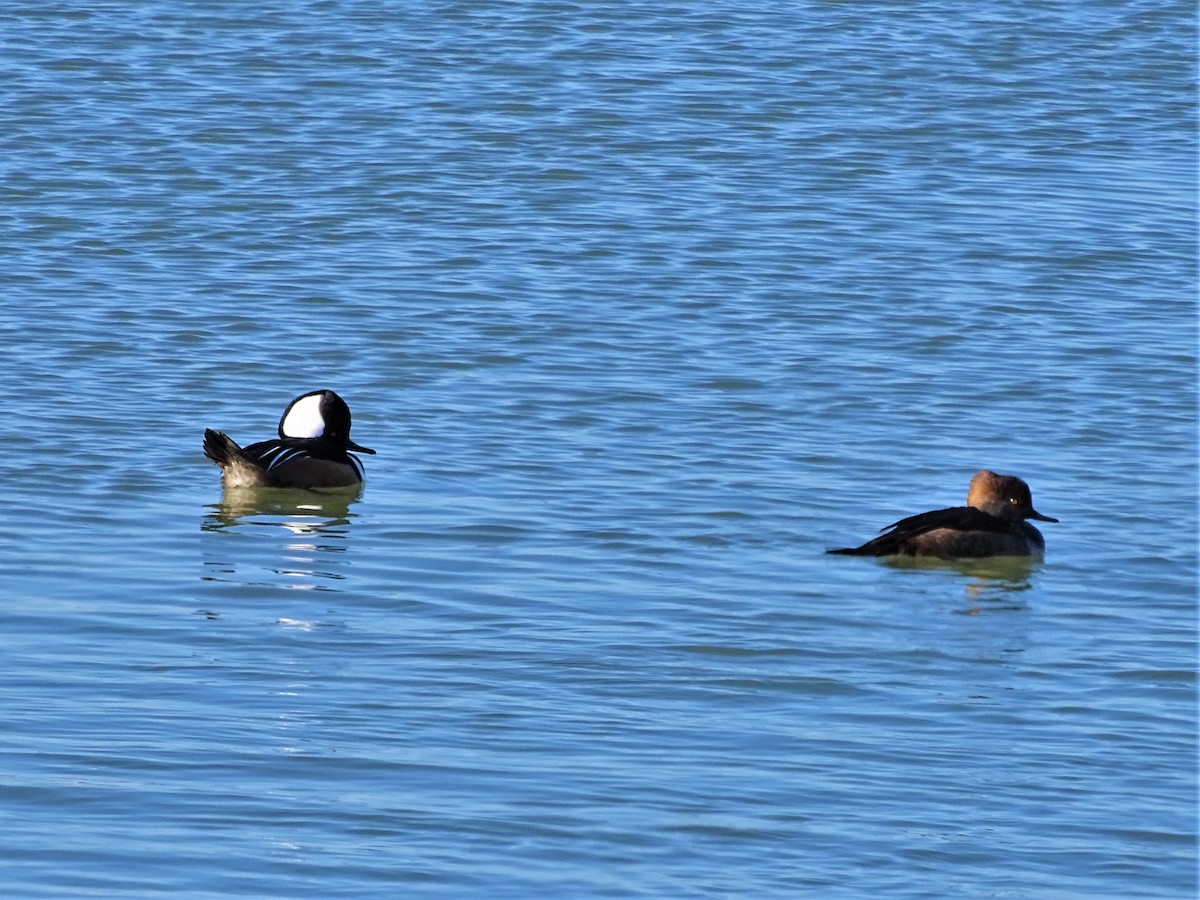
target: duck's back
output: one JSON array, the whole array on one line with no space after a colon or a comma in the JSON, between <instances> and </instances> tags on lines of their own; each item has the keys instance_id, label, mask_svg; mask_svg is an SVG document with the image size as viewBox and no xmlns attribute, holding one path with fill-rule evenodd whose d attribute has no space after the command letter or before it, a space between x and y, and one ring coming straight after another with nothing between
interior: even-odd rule
<instances>
[{"instance_id":1,"label":"duck's back","mask_svg":"<svg viewBox=\"0 0 1200 900\"><path fill-rule=\"evenodd\" d=\"M259 442L243 448L222 432L205 429L204 454L221 466L225 484L230 487L330 488L357 485L363 481L362 465L356 457L319 439L282 438Z\"/></svg>"},{"instance_id":2,"label":"duck's back","mask_svg":"<svg viewBox=\"0 0 1200 900\"><path fill-rule=\"evenodd\" d=\"M1044 541L1038 530L1024 522L1009 522L971 507L955 507L918 514L899 521L886 528L884 534L858 547L832 550L827 552L841 555L882 556L899 555L925 557L951 558L1021 555L1041 555L1044 551Z\"/></svg>"},{"instance_id":3,"label":"duck's back","mask_svg":"<svg viewBox=\"0 0 1200 900\"><path fill-rule=\"evenodd\" d=\"M276 487L324 488L355 485L363 480L362 465L354 456L320 439L281 438L259 442L244 448L243 454L263 470L266 484Z\"/></svg>"}]
</instances>

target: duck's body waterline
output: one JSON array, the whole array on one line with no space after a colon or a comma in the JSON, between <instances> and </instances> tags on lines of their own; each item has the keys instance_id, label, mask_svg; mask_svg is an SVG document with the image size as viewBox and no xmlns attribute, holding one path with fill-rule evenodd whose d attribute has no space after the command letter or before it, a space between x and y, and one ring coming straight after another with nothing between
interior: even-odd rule
<instances>
[{"instance_id":1,"label":"duck's body waterline","mask_svg":"<svg viewBox=\"0 0 1200 900\"><path fill-rule=\"evenodd\" d=\"M973 477L968 493L967 506L935 510L906 518L884 528L885 533L858 547L835 549L826 552L843 555L882 556L898 555L934 557L948 559L1006 556L1044 556L1045 543L1041 533L1025 520L1058 521L1034 510L1029 487L1019 477L982 470Z\"/></svg>"},{"instance_id":2,"label":"duck's body waterline","mask_svg":"<svg viewBox=\"0 0 1200 900\"><path fill-rule=\"evenodd\" d=\"M209 429L205 429L204 450L206 456L221 467L224 484L228 487L329 488L355 486L363 481L363 463L350 450L374 455L375 451L350 441L351 416L348 405L332 390L318 390L298 397L289 404L280 420L278 438L259 442L242 448L225 433Z\"/></svg>"}]
</instances>

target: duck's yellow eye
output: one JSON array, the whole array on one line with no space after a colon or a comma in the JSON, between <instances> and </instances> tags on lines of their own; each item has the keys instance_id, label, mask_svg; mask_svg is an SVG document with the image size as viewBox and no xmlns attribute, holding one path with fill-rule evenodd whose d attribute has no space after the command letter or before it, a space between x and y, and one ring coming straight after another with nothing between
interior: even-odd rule
<instances>
[{"instance_id":1,"label":"duck's yellow eye","mask_svg":"<svg viewBox=\"0 0 1200 900\"><path fill-rule=\"evenodd\" d=\"M1010 504L1017 505L1020 503L1019 498L1015 497L1010 497L1009 500Z\"/></svg>"}]
</instances>

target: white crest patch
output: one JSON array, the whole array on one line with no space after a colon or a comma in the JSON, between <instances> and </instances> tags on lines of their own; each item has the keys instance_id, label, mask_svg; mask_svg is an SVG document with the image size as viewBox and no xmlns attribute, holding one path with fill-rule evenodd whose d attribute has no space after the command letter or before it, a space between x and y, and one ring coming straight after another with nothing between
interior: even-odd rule
<instances>
[{"instance_id":1,"label":"white crest patch","mask_svg":"<svg viewBox=\"0 0 1200 900\"><path fill-rule=\"evenodd\" d=\"M291 438L314 438L323 436L325 428L325 422L320 411L320 403L324 394L313 394L302 398L293 404L287 413L281 427L284 436Z\"/></svg>"}]
</instances>

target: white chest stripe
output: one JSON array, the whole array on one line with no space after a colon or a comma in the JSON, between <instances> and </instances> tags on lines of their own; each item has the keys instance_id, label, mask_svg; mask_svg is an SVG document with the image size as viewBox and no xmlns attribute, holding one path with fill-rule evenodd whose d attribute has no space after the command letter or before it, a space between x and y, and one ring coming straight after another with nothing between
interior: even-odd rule
<instances>
[{"instance_id":1,"label":"white chest stripe","mask_svg":"<svg viewBox=\"0 0 1200 900\"><path fill-rule=\"evenodd\" d=\"M280 453L271 461L267 467L269 471L280 465L299 458L306 458L310 455L304 450L300 449L291 449Z\"/></svg>"}]
</instances>

